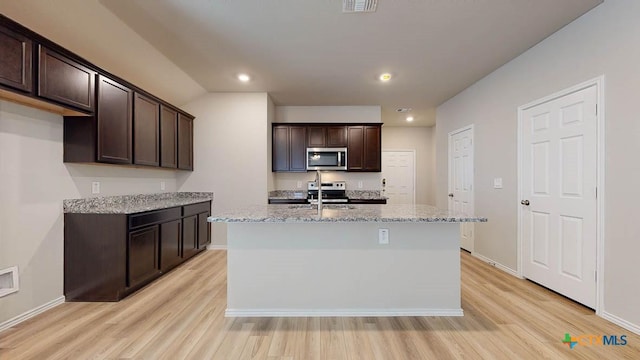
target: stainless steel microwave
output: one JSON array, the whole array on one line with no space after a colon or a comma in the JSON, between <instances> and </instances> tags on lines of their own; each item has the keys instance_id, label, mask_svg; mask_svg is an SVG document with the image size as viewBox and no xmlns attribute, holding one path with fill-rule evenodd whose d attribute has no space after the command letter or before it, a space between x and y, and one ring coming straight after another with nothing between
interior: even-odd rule
<instances>
[{"instance_id":1,"label":"stainless steel microwave","mask_svg":"<svg viewBox=\"0 0 640 360\"><path fill-rule=\"evenodd\" d=\"M307 148L306 167L307 170L347 170L347 148Z\"/></svg>"}]
</instances>

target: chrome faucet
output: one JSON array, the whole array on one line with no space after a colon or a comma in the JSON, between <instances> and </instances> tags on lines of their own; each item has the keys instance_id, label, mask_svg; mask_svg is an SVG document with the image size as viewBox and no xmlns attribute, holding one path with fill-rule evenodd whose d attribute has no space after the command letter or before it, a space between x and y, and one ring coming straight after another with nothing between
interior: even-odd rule
<instances>
[{"instance_id":1,"label":"chrome faucet","mask_svg":"<svg viewBox=\"0 0 640 360\"><path fill-rule=\"evenodd\" d=\"M318 206L317 207L319 216L321 214L323 205L322 204L322 187L321 174L320 170L316 170L316 176L315 181L318 191L318 198L317 202Z\"/></svg>"}]
</instances>

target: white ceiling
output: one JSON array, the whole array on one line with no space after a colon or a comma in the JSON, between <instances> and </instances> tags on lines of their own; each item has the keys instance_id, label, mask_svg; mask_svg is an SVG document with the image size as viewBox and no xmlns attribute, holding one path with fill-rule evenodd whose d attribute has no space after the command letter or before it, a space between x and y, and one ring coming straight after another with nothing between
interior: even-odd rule
<instances>
[{"instance_id":1,"label":"white ceiling","mask_svg":"<svg viewBox=\"0 0 640 360\"><path fill-rule=\"evenodd\" d=\"M410 107L416 120L411 125L430 126L435 123L435 107L442 103L602 2L598 0L379 0L376 13L356 14L342 14L339 0L101 0L103 5L175 63L208 91L217 92L267 91L277 105L382 105L383 121L388 125L405 125L404 115L395 113L397 107ZM234 76L244 71L253 77L250 83L240 83ZM389 71L394 77L389 83L380 83L378 74Z\"/></svg>"}]
</instances>

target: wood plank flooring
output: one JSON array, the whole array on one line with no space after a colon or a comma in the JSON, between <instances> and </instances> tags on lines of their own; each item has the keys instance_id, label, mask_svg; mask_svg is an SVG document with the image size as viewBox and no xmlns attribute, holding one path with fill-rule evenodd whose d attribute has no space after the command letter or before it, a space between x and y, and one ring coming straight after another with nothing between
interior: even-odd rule
<instances>
[{"instance_id":1,"label":"wood plank flooring","mask_svg":"<svg viewBox=\"0 0 640 360\"><path fill-rule=\"evenodd\" d=\"M196 257L135 294L118 303L66 303L0 333L0 359L253 359L305 359L347 359L351 360L398 359L640 359L640 337L595 316L594 312L530 282L515 278L462 252L462 301L465 317L333 318L225 318L226 296L226 251L208 251ZM566 332L574 336L585 334L608 335L627 335L627 346L593 346L577 345L573 350L561 342Z\"/></svg>"}]
</instances>

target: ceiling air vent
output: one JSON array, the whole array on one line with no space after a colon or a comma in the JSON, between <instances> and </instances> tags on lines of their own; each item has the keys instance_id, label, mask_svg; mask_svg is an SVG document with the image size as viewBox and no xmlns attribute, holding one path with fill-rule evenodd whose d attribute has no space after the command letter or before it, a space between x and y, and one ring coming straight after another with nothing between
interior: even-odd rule
<instances>
[{"instance_id":1,"label":"ceiling air vent","mask_svg":"<svg viewBox=\"0 0 640 360\"><path fill-rule=\"evenodd\" d=\"M343 12L346 13L376 12L377 0L343 0Z\"/></svg>"}]
</instances>

